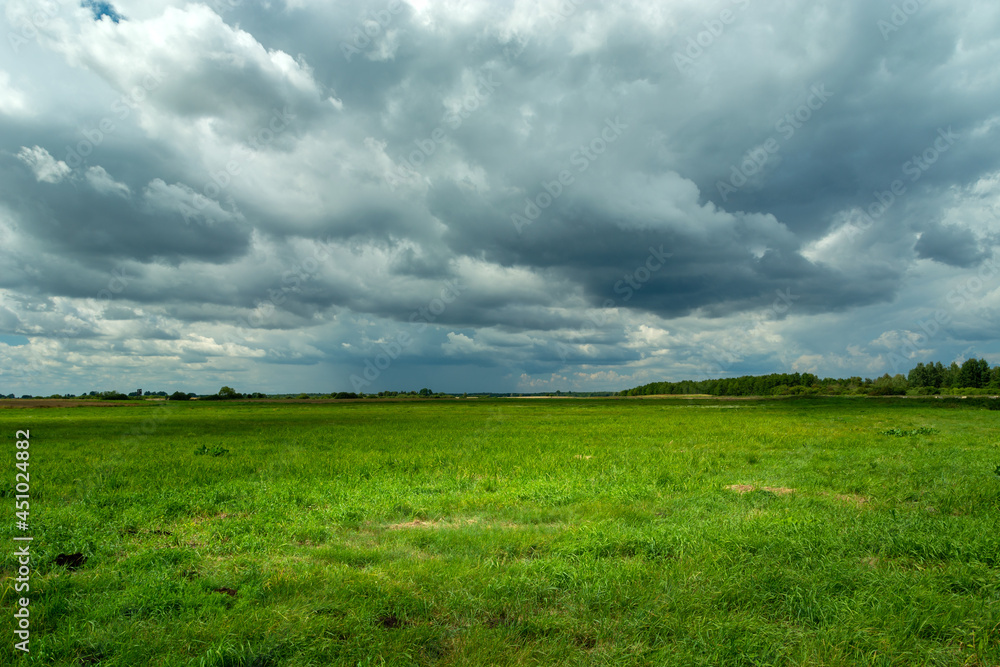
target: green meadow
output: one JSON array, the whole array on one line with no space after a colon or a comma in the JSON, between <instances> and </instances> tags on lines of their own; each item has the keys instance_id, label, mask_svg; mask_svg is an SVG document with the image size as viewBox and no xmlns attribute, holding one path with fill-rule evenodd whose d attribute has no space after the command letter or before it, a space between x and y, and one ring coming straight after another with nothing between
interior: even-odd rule
<instances>
[{"instance_id":1,"label":"green meadow","mask_svg":"<svg viewBox=\"0 0 1000 667\"><path fill-rule=\"evenodd\" d=\"M1000 415L985 399L852 399L767 400L650 399L149 403L133 406L1 409L4 529L2 627L13 627L16 535L31 535L30 655L13 650L13 631L5 632L0 664L253 667L351 665L1000 665ZM15 529L15 431L30 428L30 512L28 532ZM58 557L82 553L76 564Z\"/></svg>"}]
</instances>

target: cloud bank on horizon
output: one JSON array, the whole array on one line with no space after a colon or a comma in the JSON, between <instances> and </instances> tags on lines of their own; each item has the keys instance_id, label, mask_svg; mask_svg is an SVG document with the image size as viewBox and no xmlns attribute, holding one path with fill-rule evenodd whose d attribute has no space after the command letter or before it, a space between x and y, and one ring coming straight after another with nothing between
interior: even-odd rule
<instances>
[{"instance_id":1,"label":"cloud bank on horizon","mask_svg":"<svg viewBox=\"0 0 1000 667\"><path fill-rule=\"evenodd\" d=\"M981 357L1000 364L1000 257L1000 41L1000 5L985 0L872 2L639 1L439 2L416 0L248 2L8 0L0 21L0 393L75 393L97 389L214 391L224 383L245 391L370 391L430 387L446 391L616 390L653 381L787 371L843 376L904 372L920 361Z\"/></svg>"}]
</instances>

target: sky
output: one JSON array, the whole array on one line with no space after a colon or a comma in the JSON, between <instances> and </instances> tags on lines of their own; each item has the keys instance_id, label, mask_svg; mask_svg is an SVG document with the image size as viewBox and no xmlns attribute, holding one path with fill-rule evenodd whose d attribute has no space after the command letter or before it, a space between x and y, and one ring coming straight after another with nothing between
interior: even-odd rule
<instances>
[{"instance_id":1,"label":"sky","mask_svg":"<svg viewBox=\"0 0 1000 667\"><path fill-rule=\"evenodd\" d=\"M269 393L432 389L451 392L615 391L650 382L784 372L840 377L905 373L919 361L982 358L1000 364L1000 5L993 0L847 0L495 1L486 2L273 0L145 1L7 0L0 15L0 380L0 394L80 393L93 390L217 392L220 386Z\"/></svg>"}]
</instances>

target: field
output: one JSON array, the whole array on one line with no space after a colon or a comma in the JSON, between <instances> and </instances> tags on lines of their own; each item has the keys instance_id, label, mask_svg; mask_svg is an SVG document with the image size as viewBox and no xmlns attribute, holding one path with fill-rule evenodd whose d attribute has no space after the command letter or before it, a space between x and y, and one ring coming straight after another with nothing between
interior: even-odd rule
<instances>
[{"instance_id":1,"label":"field","mask_svg":"<svg viewBox=\"0 0 1000 667\"><path fill-rule=\"evenodd\" d=\"M9 631L0 664L141 666L474 665L1000 665L1000 413L974 401L886 399L742 400L498 400L398 402L149 404L133 407L61 407L0 410L5 479L14 480L15 430L30 429L31 657L16 656ZM9 546L4 559L3 623L13 619L16 561ZM3 543L14 545L14 489L5 482ZM59 555L83 554L75 565Z\"/></svg>"}]
</instances>

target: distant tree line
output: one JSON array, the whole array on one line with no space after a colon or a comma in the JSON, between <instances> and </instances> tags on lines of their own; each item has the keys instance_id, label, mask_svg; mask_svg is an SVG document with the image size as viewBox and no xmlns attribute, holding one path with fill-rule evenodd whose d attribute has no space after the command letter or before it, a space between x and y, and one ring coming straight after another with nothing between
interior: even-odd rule
<instances>
[{"instance_id":1,"label":"distant tree line","mask_svg":"<svg viewBox=\"0 0 1000 667\"><path fill-rule=\"evenodd\" d=\"M960 365L955 362L945 367L941 362L919 363L908 374L884 375L875 379L857 377L843 378L821 378L809 373L775 374L675 382L657 382L622 391L620 396L636 396L666 394L704 394L716 396L819 395L921 395L944 394L1000 394L1000 366L991 367L986 360L971 358Z\"/></svg>"},{"instance_id":2,"label":"distant tree line","mask_svg":"<svg viewBox=\"0 0 1000 667\"><path fill-rule=\"evenodd\" d=\"M203 395L178 391L169 394L165 391L147 392L140 389L124 394L116 390L84 392L78 395L70 393L42 396L22 395L22 399L41 398L66 399L121 400L133 400L151 397L162 398L172 401L187 401L191 400L214 401L248 399L287 398L308 399L352 399L382 397L409 397L436 398L451 397L451 394L437 393L426 387L417 391L384 391L377 394L369 394L350 392L282 394L269 395L261 392L241 393L228 386L223 386L218 393ZM14 394L4 395L0 394L0 398L14 399L18 397Z\"/></svg>"},{"instance_id":3,"label":"distant tree line","mask_svg":"<svg viewBox=\"0 0 1000 667\"><path fill-rule=\"evenodd\" d=\"M537 396L593 397L608 396L637 396L667 394L681 395L702 394L716 396L827 395L869 395L876 396L948 394L952 395L1000 394L1000 366L992 366L984 359L970 358L960 365L954 362L947 366L939 362L919 363L906 374L884 375L875 379L854 376L847 378L822 378L810 373L775 373L766 375L651 383L618 392L567 392L559 391L530 394L485 392L462 394L462 398ZM110 400L139 400L152 397L174 401L202 400L213 401L278 398L321 399L407 398L455 398L453 394L435 392L426 387L416 391L382 391L370 394L350 392L285 394L241 393L228 386L223 386L217 394L201 395L176 391L168 395L166 391L144 392L141 388L127 394L112 390L45 396L22 395L22 399L36 398ZM0 394L0 398L15 399L15 394Z\"/></svg>"}]
</instances>

